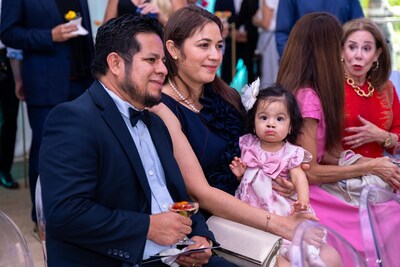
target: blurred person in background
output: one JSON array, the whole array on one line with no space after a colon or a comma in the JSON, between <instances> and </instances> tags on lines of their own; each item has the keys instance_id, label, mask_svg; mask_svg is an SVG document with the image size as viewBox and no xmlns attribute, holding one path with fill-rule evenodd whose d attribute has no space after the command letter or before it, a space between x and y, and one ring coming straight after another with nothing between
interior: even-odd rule
<instances>
[{"instance_id":1,"label":"blurred person in background","mask_svg":"<svg viewBox=\"0 0 400 267\"><path fill-rule=\"evenodd\" d=\"M14 74L11 67L10 61L19 59L20 54L16 51L7 50L6 46L0 41L0 185L8 189L19 189L19 183L11 176L11 170L14 158L14 154L17 128L17 121L19 101L16 95L16 85L14 79ZM1 0L0 1L0 17L1 15Z\"/></svg>"},{"instance_id":2,"label":"blurred person in background","mask_svg":"<svg viewBox=\"0 0 400 267\"><path fill-rule=\"evenodd\" d=\"M259 37L257 45L257 53L261 54L260 79L260 84L261 88L267 87L273 84L276 80L279 64L279 57L276 45L275 37L276 17L279 0L260 0L260 7L256 14L252 20L254 25L258 27L259 31Z\"/></svg>"},{"instance_id":3,"label":"blurred person in background","mask_svg":"<svg viewBox=\"0 0 400 267\"><path fill-rule=\"evenodd\" d=\"M91 30L89 13L87 0L72 1L66 0L47 1L43 0L3 0L2 5L1 28L1 39L8 46L23 50L24 57L21 71L22 85L18 94L24 97L27 105L29 123L32 130L32 140L29 157L29 182L32 204L32 219L36 223L35 200L35 188L38 175L38 156L41 143L44 122L49 112L55 105L72 100L82 94L92 82L90 67L94 47ZM77 27L81 18L81 25L84 29Z\"/></svg>"},{"instance_id":4,"label":"blurred person in background","mask_svg":"<svg viewBox=\"0 0 400 267\"><path fill-rule=\"evenodd\" d=\"M109 19L124 15L125 14L138 14L147 15L155 17L164 25L165 25L169 17L173 12L187 4L186 0L108 0L104 18L104 22L108 21Z\"/></svg>"},{"instance_id":5,"label":"blurred person in background","mask_svg":"<svg viewBox=\"0 0 400 267\"><path fill-rule=\"evenodd\" d=\"M252 24L252 18L256 13L259 7L258 0L216 0L214 8L214 12L229 12L230 16L227 20L229 27L229 24L235 23L235 29L229 28L229 34L225 39L225 45L221 70L221 76L222 80L229 84L234 79L232 71L232 68L236 68L237 62L241 58L247 70L247 81L252 81L256 79L256 72L255 68L254 55L258 39L258 28ZM236 43L235 41L236 50L232 51L232 32L234 31ZM235 53L236 62L232 62L232 53Z\"/></svg>"},{"instance_id":6,"label":"blurred person in background","mask_svg":"<svg viewBox=\"0 0 400 267\"><path fill-rule=\"evenodd\" d=\"M364 17L363 11L359 0L338 0L334 1L326 0L315 0L311 1L307 0L286 0L281 2L280 0L277 13L276 30L275 34L277 47L280 58L282 55L291 30L295 24L303 15L314 12L327 12L337 17L342 24L352 19L357 18Z\"/></svg>"}]
</instances>

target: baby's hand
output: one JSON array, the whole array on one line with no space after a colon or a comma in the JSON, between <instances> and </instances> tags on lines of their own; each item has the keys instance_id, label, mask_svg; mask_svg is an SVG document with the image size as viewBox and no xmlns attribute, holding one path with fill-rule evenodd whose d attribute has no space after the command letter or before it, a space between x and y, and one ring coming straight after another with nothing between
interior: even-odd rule
<instances>
[{"instance_id":1,"label":"baby's hand","mask_svg":"<svg viewBox=\"0 0 400 267\"><path fill-rule=\"evenodd\" d=\"M307 211L309 208L309 203L307 202L296 200L298 201L295 201L292 205L293 209L292 210L292 214L296 212L298 212Z\"/></svg>"},{"instance_id":2,"label":"baby's hand","mask_svg":"<svg viewBox=\"0 0 400 267\"><path fill-rule=\"evenodd\" d=\"M247 167L245 163L243 163L239 157L234 157L234 158L229 166L232 172L237 178L240 181Z\"/></svg>"}]
</instances>

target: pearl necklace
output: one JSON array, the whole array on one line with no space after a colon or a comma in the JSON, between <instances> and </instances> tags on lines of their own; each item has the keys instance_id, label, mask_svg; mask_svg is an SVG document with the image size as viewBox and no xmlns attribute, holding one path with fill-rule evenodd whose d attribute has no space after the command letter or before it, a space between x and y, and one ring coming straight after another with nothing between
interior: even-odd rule
<instances>
[{"instance_id":1,"label":"pearl necklace","mask_svg":"<svg viewBox=\"0 0 400 267\"><path fill-rule=\"evenodd\" d=\"M357 94L358 95L361 97L365 97L368 98L372 96L375 89L372 85L369 80L367 80L368 86L368 93L365 93L360 87L355 84L354 80L346 75L345 74L346 81L348 85L350 85Z\"/></svg>"},{"instance_id":2,"label":"pearl necklace","mask_svg":"<svg viewBox=\"0 0 400 267\"><path fill-rule=\"evenodd\" d=\"M168 79L169 84L174 91L182 101L183 101L189 106L191 110L197 113L198 113L201 111L198 109L183 96L173 84L169 78Z\"/></svg>"}]
</instances>

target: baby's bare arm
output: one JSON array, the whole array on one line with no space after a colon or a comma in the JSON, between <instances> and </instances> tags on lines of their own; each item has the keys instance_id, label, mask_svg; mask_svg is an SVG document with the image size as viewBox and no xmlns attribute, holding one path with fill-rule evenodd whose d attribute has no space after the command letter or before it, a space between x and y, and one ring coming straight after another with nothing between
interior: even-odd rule
<instances>
[{"instance_id":1,"label":"baby's bare arm","mask_svg":"<svg viewBox=\"0 0 400 267\"><path fill-rule=\"evenodd\" d=\"M291 179L294 185L295 189L297 193L297 201L293 203L294 212L296 212L308 210L309 206L309 187L307 178L305 174L305 173L300 166L290 170Z\"/></svg>"}]
</instances>

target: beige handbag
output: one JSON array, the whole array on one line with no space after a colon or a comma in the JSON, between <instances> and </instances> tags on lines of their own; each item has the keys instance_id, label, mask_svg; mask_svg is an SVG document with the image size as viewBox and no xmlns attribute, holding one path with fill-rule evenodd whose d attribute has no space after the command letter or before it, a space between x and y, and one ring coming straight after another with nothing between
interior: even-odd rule
<instances>
[{"instance_id":1,"label":"beige handbag","mask_svg":"<svg viewBox=\"0 0 400 267\"><path fill-rule=\"evenodd\" d=\"M351 205L359 207L360 205L360 199L361 193L363 189L366 185L374 185L387 190L390 191L392 190L390 186L378 176L371 174L366 174L361 176L348 179L340 180L336 182L332 183L321 184L320 187L329 193L346 202ZM356 154L350 150L346 150L341 153L338 164L340 166L346 166L354 164L358 160L362 157L360 154Z\"/></svg>"},{"instance_id":2,"label":"beige handbag","mask_svg":"<svg viewBox=\"0 0 400 267\"><path fill-rule=\"evenodd\" d=\"M209 228L214 234L216 241L220 244L220 248L214 250L217 255L224 258L229 261L243 267L264 266L262 267L275 266L280 247L282 242L282 238L267 232L228 220L214 215L207 220L207 224Z\"/></svg>"}]
</instances>

